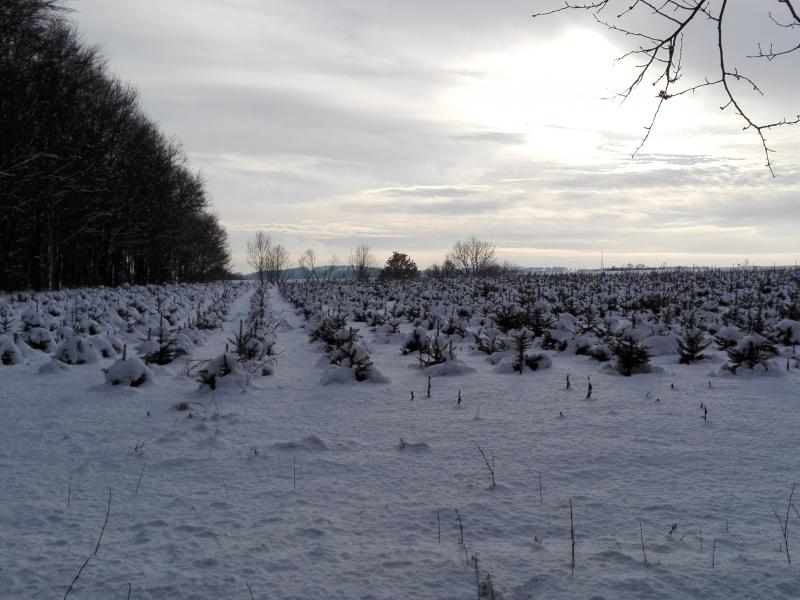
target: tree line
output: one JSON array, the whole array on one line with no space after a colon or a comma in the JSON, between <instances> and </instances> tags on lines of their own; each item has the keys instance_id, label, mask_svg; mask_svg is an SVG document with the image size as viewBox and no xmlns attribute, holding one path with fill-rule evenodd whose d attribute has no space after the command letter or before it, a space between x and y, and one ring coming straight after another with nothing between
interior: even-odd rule
<instances>
[{"instance_id":1,"label":"tree line","mask_svg":"<svg viewBox=\"0 0 800 600\"><path fill-rule=\"evenodd\" d=\"M406 253L395 251L388 257L382 269L378 270L378 261L368 244L360 243L347 257L346 266L340 267L334 254L327 263L321 265L314 249L306 249L297 261L299 272L306 281L331 280L343 275L361 281L368 281L374 276L383 281L416 279L421 273L415 261ZM492 242L473 236L456 241L451 250L447 252L441 264L433 264L425 272L428 277L436 278L469 277L489 277L516 272L518 267L507 262L499 263L496 256L496 245ZM267 282L279 283L285 279L287 267L290 262L290 255L282 245L273 243L271 235L260 229L247 244L247 262L254 270L262 285Z\"/></svg>"},{"instance_id":2,"label":"tree line","mask_svg":"<svg viewBox=\"0 0 800 600\"><path fill-rule=\"evenodd\" d=\"M63 0L4 0L0 5L0 223L0 289L54 289L66 286L115 285L125 282L140 283L207 280L226 273L230 262L226 232L209 208L209 199L202 176L192 171L179 143L166 137L142 109L135 89L111 74L99 50L82 42L76 29L66 21Z\"/></svg>"}]
</instances>

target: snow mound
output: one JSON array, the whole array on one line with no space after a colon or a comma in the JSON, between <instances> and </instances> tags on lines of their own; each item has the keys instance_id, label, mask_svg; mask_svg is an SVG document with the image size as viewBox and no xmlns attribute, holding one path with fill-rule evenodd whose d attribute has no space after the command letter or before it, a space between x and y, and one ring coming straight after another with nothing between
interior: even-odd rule
<instances>
[{"instance_id":1,"label":"snow mound","mask_svg":"<svg viewBox=\"0 0 800 600\"><path fill-rule=\"evenodd\" d=\"M231 388L235 390L244 391L247 385L247 380L239 362L232 353L227 352L208 361L206 365L199 373L199 380L202 386L206 386L211 390L224 389Z\"/></svg>"},{"instance_id":2,"label":"snow mound","mask_svg":"<svg viewBox=\"0 0 800 600\"><path fill-rule=\"evenodd\" d=\"M648 348L650 356L663 356L675 354L677 353L677 338L671 334L666 335L657 335L648 337L641 343Z\"/></svg>"},{"instance_id":3,"label":"snow mound","mask_svg":"<svg viewBox=\"0 0 800 600\"><path fill-rule=\"evenodd\" d=\"M106 382L112 385L122 385L132 387L137 387L147 382L153 382L153 374L138 357L129 357L129 358L116 360L109 368L104 370Z\"/></svg>"},{"instance_id":4,"label":"snow mound","mask_svg":"<svg viewBox=\"0 0 800 600\"><path fill-rule=\"evenodd\" d=\"M428 444L424 442L411 442L401 437L398 449L404 451L424 452L430 450L430 448Z\"/></svg>"},{"instance_id":5,"label":"snow mound","mask_svg":"<svg viewBox=\"0 0 800 600\"><path fill-rule=\"evenodd\" d=\"M785 345L789 345L795 343L800 342L800 322L790 319L784 319L775 324L775 328L782 334Z\"/></svg>"},{"instance_id":6,"label":"snow mound","mask_svg":"<svg viewBox=\"0 0 800 600\"><path fill-rule=\"evenodd\" d=\"M117 352L107 337L93 336L91 339L91 343L103 358L114 358L117 356Z\"/></svg>"},{"instance_id":7,"label":"snow mound","mask_svg":"<svg viewBox=\"0 0 800 600\"><path fill-rule=\"evenodd\" d=\"M8 335L0 335L0 364L5 365L14 365L22 362L22 356L12 337Z\"/></svg>"},{"instance_id":8,"label":"snow mound","mask_svg":"<svg viewBox=\"0 0 800 600\"><path fill-rule=\"evenodd\" d=\"M552 367L552 360L549 356L541 354L526 354L523 368L523 372L544 370ZM515 366L516 358L512 356L508 356L499 362L495 369L495 373L508 374L520 375L519 371Z\"/></svg>"},{"instance_id":9,"label":"snow mound","mask_svg":"<svg viewBox=\"0 0 800 600\"><path fill-rule=\"evenodd\" d=\"M53 359L49 362L41 365L38 370L38 373L43 374L61 374L70 371L71 367L65 363L60 361L56 359Z\"/></svg>"},{"instance_id":10,"label":"snow mound","mask_svg":"<svg viewBox=\"0 0 800 600\"><path fill-rule=\"evenodd\" d=\"M731 365L727 363L721 365L716 373L711 373L714 375L729 378L745 378L768 377L775 377L777 378L786 376L785 370L774 360L769 360L762 364L757 364L752 367L743 364L738 366L735 370L731 370Z\"/></svg>"},{"instance_id":11,"label":"snow mound","mask_svg":"<svg viewBox=\"0 0 800 600\"><path fill-rule=\"evenodd\" d=\"M27 338L29 346L35 349L50 353L54 351L57 347L50 332L46 329L41 327L33 327L28 331Z\"/></svg>"},{"instance_id":12,"label":"snow mound","mask_svg":"<svg viewBox=\"0 0 800 600\"><path fill-rule=\"evenodd\" d=\"M327 365L323 371L319 381L323 385L347 383L357 381L355 369L344 365ZM389 383L389 379L379 371L373 367L368 372L364 381L375 383Z\"/></svg>"},{"instance_id":13,"label":"snow mound","mask_svg":"<svg viewBox=\"0 0 800 600\"><path fill-rule=\"evenodd\" d=\"M732 343L737 342L744 337L740 330L735 327L728 326L722 328L717 332L716 337L726 342Z\"/></svg>"},{"instance_id":14,"label":"snow mound","mask_svg":"<svg viewBox=\"0 0 800 600\"><path fill-rule=\"evenodd\" d=\"M55 354L55 358L67 364L75 365L76 364L92 364L97 363L100 356L90 340L80 335L75 335L64 342L58 349Z\"/></svg>"},{"instance_id":15,"label":"snow mound","mask_svg":"<svg viewBox=\"0 0 800 600\"><path fill-rule=\"evenodd\" d=\"M314 435L307 436L298 441L280 442L272 444L272 447L279 450L299 450L322 451L328 450L329 448L325 441L319 437Z\"/></svg>"},{"instance_id":16,"label":"snow mound","mask_svg":"<svg viewBox=\"0 0 800 600\"><path fill-rule=\"evenodd\" d=\"M452 359L445 362L427 367L421 370L424 375L434 377L443 376L464 375L475 371L475 369L467 365L458 359Z\"/></svg>"},{"instance_id":17,"label":"snow mound","mask_svg":"<svg viewBox=\"0 0 800 600\"><path fill-rule=\"evenodd\" d=\"M643 374L663 374L667 373L665 368L648 362L631 370L632 375ZM626 377L626 376L621 373L618 364L604 363L600 370L605 374Z\"/></svg>"}]
</instances>

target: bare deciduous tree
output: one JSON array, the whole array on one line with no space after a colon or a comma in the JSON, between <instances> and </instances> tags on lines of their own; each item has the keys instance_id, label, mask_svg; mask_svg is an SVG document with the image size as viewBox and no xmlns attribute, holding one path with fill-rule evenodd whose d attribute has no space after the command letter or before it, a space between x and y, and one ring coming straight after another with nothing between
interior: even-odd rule
<instances>
[{"instance_id":1,"label":"bare deciduous tree","mask_svg":"<svg viewBox=\"0 0 800 600\"><path fill-rule=\"evenodd\" d=\"M480 239L475 236L471 236L464 241L460 240L455 243L452 249L448 254L446 260L448 260L461 270L468 276L477 276L486 274L496 263L495 256L495 244L485 240Z\"/></svg>"},{"instance_id":2,"label":"bare deciduous tree","mask_svg":"<svg viewBox=\"0 0 800 600\"><path fill-rule=\"evenodd\" d=\"M280 282L283 276L285 267L289 264L290 257L289 253L282 245L278 244L272 247L268 255L268 259L267 263L268 267L268 278L270 282L276 284Z\"/></svg>"},{"instance_id":3,"label":"bare deciduous tree","mask_svg":"<svg viewBox=\"0 0 800 600\"><path fill-rule=\"evenodd\" d=\"M441 265L437 264L432 264L427 270L427 277L446 279L456 276L459 270L448 255L444 260Z\"/></svg>"},{"instance_id":4,"label":"bare deciduous tree","mask_svg":"<svg viewBox=\"0 0 800 600\"><path fill-rule=\"evenodd\" d=\"M598 0L576 3L566 0L561 6L535 14L535 18L571 10L588 11L600 25L633 41L633 48L619 58L636 60L635 74L630 84L615 96L625 100L646 80L656 88L656 105L653 116L639 145L632 154L636 156L649 137L663 104L668 100L709 87L721 88L724 101L721 110L731 109L743 120L743 129L755 131L763 149L767 167L774 177L770 155L773 151L767 144L766 133L776 128L800 123L800 115L763 120L755 117L753 108L748 106L743 92L749 90L759 97L764 95L755 80L732 64L732 45L739 38L725 28L732 22L730 7L739 8L748 3L730 3L726 0ZM798 0L761 0L756 3L773 25L772 40L768 44L754 39L754 52L746 58L768 62L800 54L800 10L794 6ZM698 48L693 36L707 35L715 40L716 52L714 71L698 83L680 86L684 60L694 59L699 52L684 55L684 38L692 39L687 48Z\"/></svg>"},{"instance_id":5,"label":"bare deciduous tree","mask_svg":"<svg viewBox=\"0 0 800 600\"><path fill-rule=\"evenodd\" d=\"M298 264L306 280L315 280L319 277L316 271L316 252L310 248L305 250L299 259Z\"/></svg>"},{"instance_id":6,"label":"bare deciduous tree","mask_svg":"<svg viewBox=\"0 0 800 600\"><path fill-rule=\"evenodd\" d=\"M377 263L375 258L367 244L359 244L350 254L348 258L348 264L354 277L360 281L365 281L369 279L369 272Z\"/></svg>"},{"instance_id":7,"label":"bare deciduous tree","mask_svg":"<svg viewBox=\"0 0 800 600\"><path fill-rule=\"evenodd\" d=\"M256 233L255 238L247 241L247 259L248 263L258 274L260 284L263 286L266 282L270 261L270 256L272 249L272 243L270 235L259 229Z\"/></svg>"},{"instance_id":8,"label":"bare deciduous tree","mask_svg":"<svg viewBox=\"0 0 800 600\"><path fill-rule=\"evenodd\" d=\"M333 254L325 267L322 272L322 278L327 281L333 279L336 273L336 269L338 261L338 256Z\"/></svg>"}]
</instances>

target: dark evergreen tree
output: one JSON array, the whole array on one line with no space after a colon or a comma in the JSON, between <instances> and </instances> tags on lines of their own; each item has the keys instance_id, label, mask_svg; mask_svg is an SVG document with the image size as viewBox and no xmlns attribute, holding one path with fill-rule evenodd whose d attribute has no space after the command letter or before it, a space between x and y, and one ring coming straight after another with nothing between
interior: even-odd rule
<instances>
[{"instance_id":1,"label":"dark evergreen tree","mask_svg":"<svg viewBox=\"0 0 800 600\"><path fill-rule=\"evenodd\" d=\"M680 356L680 364L688 364L702 360L705 356L702 352L710 345L711 341L702 330L695 328L685 328L682 337L678 339L678 352Z\"/></svg>"},{"instance_id":2,"label":"dark evergreen tree","mask_svg":"<svg viewBox=\"0 0 800 600\"><path fill-rule=\"evenodd\" d=\"M407 280L416 278L418 275L418 269L416 264L407 254L394 251L387 260L383 269L380 274L380 279L385 280Z\"/></svg>"},{"instance_id":3,"label":"dark evergreen tree","mask_svg":"<svg viewBox=\"0 0 800 600\"><path fill-rule=\"evenodd\" d=\"M650 356L647 348L640 344L629 334L616 339L613 343L612 348L617 360L616 367L619 372L626 376L630 376L636 371L648 364Z\"/></svg>"},{"instance_id":4,"label":"dark evergreen tree","mask_svg":"<svg viewBox=\"0 0 800 600\"><path fill-rule=\"evenodd\" d=\"M678 339L678 352L680 356L680 364L688 364L702 360L705 356L702 352L711 344L711 340L707 338L706 333L697 327L696 315L695 311L691 311L684 320L683 325L684 327L682 337Z\"/></svg>"}]
</instances>

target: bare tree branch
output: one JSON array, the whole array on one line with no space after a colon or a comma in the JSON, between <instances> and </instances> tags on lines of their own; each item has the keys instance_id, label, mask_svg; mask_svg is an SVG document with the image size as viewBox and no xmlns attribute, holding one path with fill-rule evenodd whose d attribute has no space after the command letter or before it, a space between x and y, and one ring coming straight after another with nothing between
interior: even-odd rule
<instances>
[{"instance_id":1,"label":"bare tree branch","mask_svg":"<svg viewBox=\"0 0 800 600\"><path fill-rule=\"evenodd\" d=\"M639 144L631 155L635 157L646 144L666 101L701 89L720 86L725 98L724 110L730 107L744 122L743 130L751 129L757 135L765 157L765 166L774 177L771 154L775 151L767 145L766 132L775 128L800 124L800 114L771 121L762 121L754 118L733 83L746 83L757 95L764 95L755 79L727 65L726 51L730 45L724 34L728 18L728 0L620 0L621 10L613 11L614 0L605 0L581 4L566 2L563 6L534 14L535 18L570 11L586 11L591 13L595 21L610 31L638 41L637 46L622 54L617 60L637 59L635 76L629 85L613 97L624 101L632 95L649 75L653 74L652 85L660 87L652 117ZM713 23L715 30L713 37L718 56L716 76L706 77L704 83L689 86L679 91L671 90L682 76L683 38L691 24L702 22L702 18ZM771 43L767 46L757 45L758 52L746 58L772 60L800 51L800 41L777 48ZM788 10L791 20L787 23L778 21L772 14L768 13L774 24L785 29L800 26L800 15L791 0L773 0ZM641 25L630 25L630 20L624 19L635 12L640 16L646 13L648 27L652 23L654 33L644 30Z\"/></svg>"}]
</instances>

